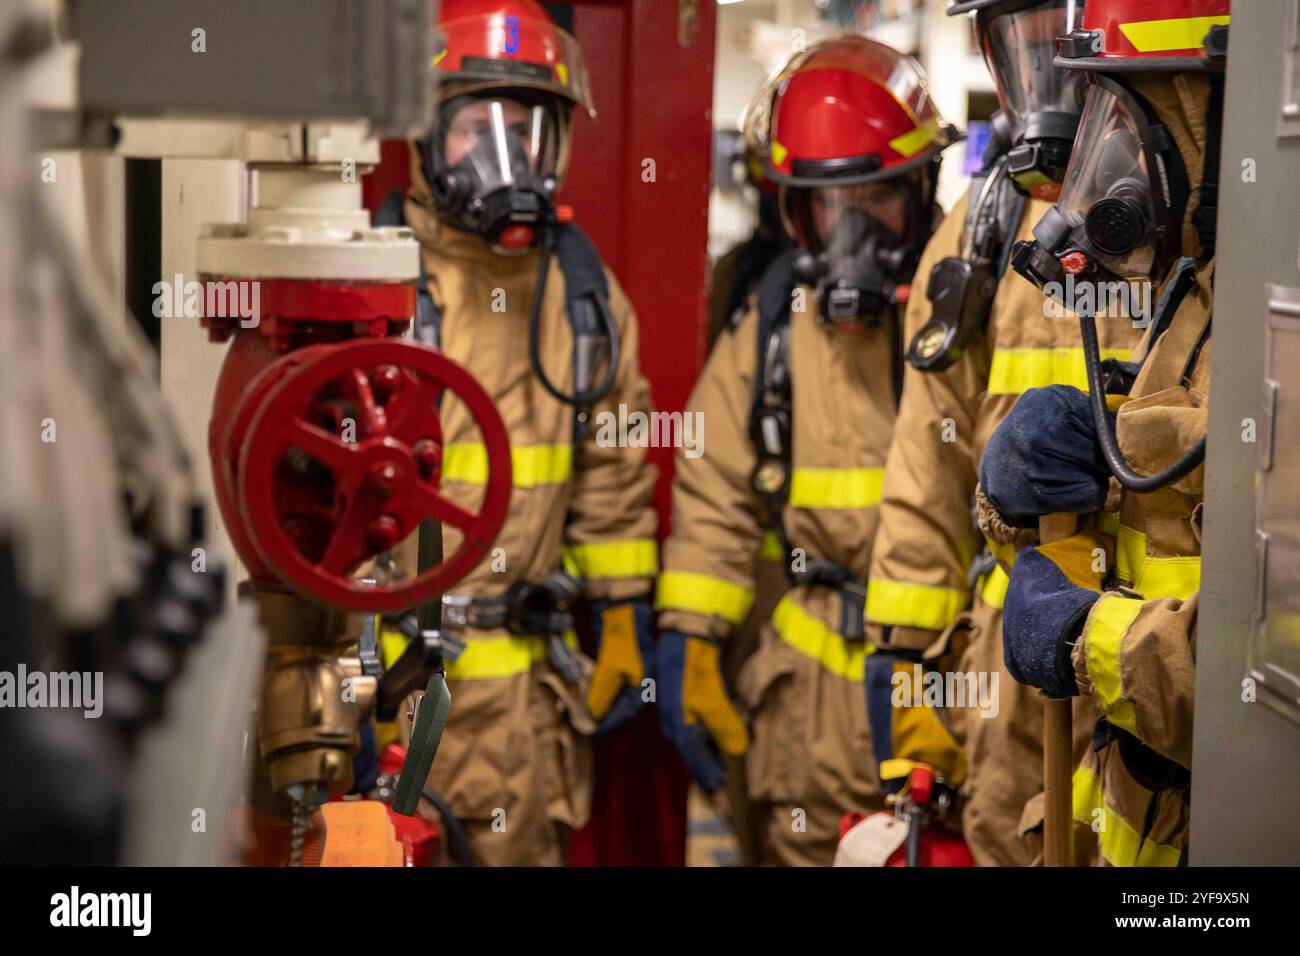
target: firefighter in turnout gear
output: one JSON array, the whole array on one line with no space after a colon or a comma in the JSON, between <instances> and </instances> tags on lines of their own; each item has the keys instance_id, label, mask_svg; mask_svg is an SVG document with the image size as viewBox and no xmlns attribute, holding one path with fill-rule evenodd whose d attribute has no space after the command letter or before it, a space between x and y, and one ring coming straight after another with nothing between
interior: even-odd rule
<instances>
[{"instance_id":1,"label":"firefighter in turnout gear","mask_svg":"<svg viewBox=\"0 0 1300 956\"><path fill-rule=\"evenodd\" d=\"M567 858L568 834L588 820L591 797L590 734L613 730L639 712L652 662L651 590L658 568L655 515L650 501L656 473L641 449L602 440L598 422L622 406L649 413L649 388L638 367L638 325L632 306L590 241L553 203L570 150L572 111L592 111L586 71L578 45L532 0L445 0L437 22L447 47L435 60L440 77L438 122L428 138L412 144L413 185L399 210L423 247L416 334L468 370L490 394L508 429L514 482L508 517L491 556L443 598L442 627L466 645L446 669L453 705L428 783L463 824L476 863L498 865L560 865ZM487 468L484 447L462 406L444 402L441 471L447 493L470 506L481 496ZM599 650L594 664L577 649L573 623L574 600L583 593L590 602ZM458 545L458 531L444 526L441 543L447 554ZM416 557L407 555L399 573L415 573Z\"/></svg>"},{"instance_id":2,"label":"firefighter in turnout gear","mask_svg":"<svg viewBox=\"0 0 1300 956\"><path fill-rule=\"evenodd\" d=\"M886 788L903 789L915 764L926 764L947 729L962 743L969 774L963 789L962 829L977 865L1027 865L1038 854L1036 795L1042 791L1042 706L1036 691L1015 683L1002 664L1001 625L1006 576L994 562L971 515L979 461L990 435L1025 390L1055 384L1085 388L1086 380L1078 323L1069 309L1045 307L1042 293L1006 268L1014 241L1026 238L1059 192L1082 106L1084 78L1051 63L1057 36L1070 30L1076 5L1065 0L976 0L951 5L949 15L974 14L980 44L996 85L1001 108L985 167L933 238L918 269L916 287L906 314L907 381L886 468L877 541L873 552L866 610L870 640L879 648L868 664L868 698L878 759ZM894 678L911 673L920 660L968 679L956 684L976 692L982 677L987 689L985 699L946 700L943 708L891 706ZM1141 333L1122 320L1107 323L1101 334L1104 357L1125 360ZM1086 699L1076 704L1076 761L1088 744L1096 714Z\"/></svg>"},{"instance_id":3,"label":"firefighter in turnout gear","mask_svg":"<svg viewBox=\"0 0 1300 956\"><path fill-rule=\"evenodd\" d=\"M1088 78L1088 93L1062 194L1014 257L1016 269L1050 293L1067 271L1081 282L1149 280L1158 284L1156 309L1127 381L1107 381L1096 350L1097 329L1114 321L1081 313L1080 325L1088 354L1090 393L1051 388L1027 393L993 436L981 468L981 521L1005 541L1046 512L1098 512L1114 478L1122 488L1117 527L1081 517L1082 532L1062 541L1020 551L1012 569L1005 604L1005 655L1010 674L1050 696L1086 702L1102 714L1072 786L1076 842L1095 831L1098 863L1120 866L1178 866L1187 854L1206 427L1209 396L1216 209L1229 0L1168 0L1159 3L1089 0L1082 28L1062 38L1056 63ZM1081 574L1081 558L1099 550L1108 557L1099 574Z\"/></svg>"},{"instance_id":4,"label":"firefighter in turnout gear","mask_svg":"<svg viewBox=\"0 0 1300 956\"><path fill-rule=\"evenodd\" d=\"M861 681L869 649L864 639L862 611L884 463L896 413L903 347L898 319L912 271L938 217L933 195L941 150L956 138L935 109L918 64L888 47L863 37L843 37L820 43L792 59L772 86L766 110L766 175L778 185L783 224L794 245L764 273L745 319L718 340L686 410L701 415L709 438L702 455L678 454L673 494L673 526L657 591L661 633L656 668L660 722L698 784L712 794L725 783L721 755L748 752L748 786L758 810L763 861L781 864L831 864L842 814L884 807L871 752ZM784 562L789 583L739 678L739 707L728 695L719 663L724 644L754 603L754 567L761 554Z\"/></svg>"}]
</instances>

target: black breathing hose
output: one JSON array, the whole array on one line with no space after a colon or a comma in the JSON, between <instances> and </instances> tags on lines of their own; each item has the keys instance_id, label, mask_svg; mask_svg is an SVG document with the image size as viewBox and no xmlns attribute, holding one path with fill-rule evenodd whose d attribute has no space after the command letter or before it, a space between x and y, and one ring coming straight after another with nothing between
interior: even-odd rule
<instances>
[{"instance_id":1,"label":"black breathing hose","mask_svg":"<svg viewBox=\"0 0 1300 956\"><path fill-rule=\"evenodd\" d=\"M551 229L544 229L541 240L538 271L529 319L529 348L530 360L534 373L546 391L559 402L574 406L592 406L608 395L614 384L620 359L621 343L617 328L598 299L596 309L608 332L610 352L606 377L597 388L571 395L566 394L556 387L546 375L540 356L540 312L545 293L553 245Z\"/></svg>"},{"instance_id":2,"label":"black breathing hose","mask_svg":"<svg viewBox=\"0 0 1300 956\"><path fill-rule=\"evenodd\" d=\"M1202 438L1174 464L1155 475L1143 476L1133 471L1121 452L1114 432L1111 427L1101 377L1101 359L1095 318L1090 311L1082 309L1079 313L1081 334L1091 409L1100 447L1109 470L1124 487L1135 492L1144 493L1157 490L1187 475L1205 459L1206 439Z\"/></svg>"}]
</instances>

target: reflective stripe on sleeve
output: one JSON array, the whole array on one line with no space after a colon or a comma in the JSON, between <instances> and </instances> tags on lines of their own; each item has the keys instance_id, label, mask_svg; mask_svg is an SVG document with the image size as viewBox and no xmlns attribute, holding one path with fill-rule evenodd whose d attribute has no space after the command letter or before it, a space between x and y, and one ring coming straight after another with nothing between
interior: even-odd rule
<instances>
[{"instance_id":1,"label":"reflective stripe on sleeve","mask_svg":"<svg viewBox=\"0 0 1300 956\"><path fill-rule=\"evenodd\" d=\"M930 630L944 630L965 608L969 595L965 590L895 581L872 577L867 585L866 617L870 622L891 626L912 627Z\"/></svg>"},{"instance_id":2,"label":"reflective stripe on sleeve","mask_svg":"<svg viewBox=\"0 0 1300 956\"><path fill-rule=\"evenodd\" d=\"M576 577L587 579L600 578L625 578L650 577L658 574L658 553L657 542L652 539L628 539L612 541L564 545L564 562L567 571Z\"/></svg>"},{"instance_id":3,"label":"reflective stripe on sleeve","mask_svg":"<svg viewBox=\"0 0 1300 956\"><path fill-rule=\"evenodd\" d=\"M1084 627L1083 636L1088 676L1093 686L1093 697L1109 722L1137 736L1135 713L1132 702L1123 697L1121 677L1121 660L1123 639L1142 608L1144 601L1113 594L1102 594L1089 614Z\"/></svg>"},{"instance_id":4,"label":"reflective stripe on sleeve","mask_svg":"<svg viewBox=\"0 0 1300 956\"><path fill-rule=\"evenodd\" d=\"M831 509L844 510L874 507L879 504L883 485L883 467L854 468L807 468L795 467L792 472L789 503L792 507L810 509Z\"/></svg>"},{"instance_id":5,"label":"reflective stripe on sleeve","mask_svg":"<svg viewBox=\"0 0 1300 956\"><path fill-rule=\"evenodd\" d=\"M676 610L720 617L734 625L743 621L754 601L754 594L751 590L724 579L701 573L682 571L665 571L657 581L656 608L660 610Z\"/></svg>"}]
</instances>

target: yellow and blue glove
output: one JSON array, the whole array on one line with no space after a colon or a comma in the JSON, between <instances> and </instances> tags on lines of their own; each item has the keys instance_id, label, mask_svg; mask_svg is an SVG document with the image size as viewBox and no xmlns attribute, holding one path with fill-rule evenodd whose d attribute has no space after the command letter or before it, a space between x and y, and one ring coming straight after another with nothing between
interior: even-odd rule
<instances>
[{"instance_id":1,"label":"yellow and blue glove","mask_svg":"<svg viewBox=\"0 0 1300 956\"><path fill-rule=\"evenodd\" d=\"M979 465L979 483L990 502L1009 523L1021 527L1033 527L1040 516L1055 513L1085 514L1103 510L1108 495L1110 474L1100 450L1087 394L1070 386L1054 385L1026 391L991 436Z\"/></svg>"},{"instance_id":2,"label":"yellow and blue glove","mask_svg":"<svg viewBox=\"0 0 1300 956\"><path fill-rule=\"evenodd\" d=\"M692 778L708 793L716 792L725 782L725 771L716 751L739 757L748 749L749 739L745 725L727 695L721 671L719 643L713 640L670 631L660 635L656 658L659 721L664 734L678 749Z\"/></svg>"},{"instance_id":3,"label":"yellow and blue glove","mask_svg":"<svg viewBox=\"0 0 1300 956\"><path fill-rule=\"evenodd\" d=\"M618 729L637 715L648 697L645 681L652 676L649 667L653 663L654 647L652 630L653 612L648 599L643 597L629 600L599 600L592 603L593 628L597 644L597 657L588 692L587 701L590 715L599 722L594 735L601 736Z\"/></svg>"},{"instance_id":4,"label":"yellow and blue glove","mask_svg":"<svg viewBox=\"0 0 1300 956\"><path fill-rule=\"evenodd\" d=\"M1013 566L1003 608L1004 659L1010 673L1018 682L1039 688L1050 698L1063 699L1079 694L1070 653L1089 612L1101 595L1102 584L1114 550L1110 537L1088 531L1052 543L1022 550Z\"/></svg>"},{"instance_id":5,"label":"yellow and blue glove","mask_svg":"<svg viewBox=\"0 0 1300 956\"><path fill-rule=\"evenodd\" d=\"M898 687L923 682L924 671L920 652L895 652L878 650L866 658L865 683L868 723L882 788L887 795L899 793L907 784L912 770L917 766L927 766L956 791L967 778L967 763L964 750L953 737L933 706L915 706L915 697L922 696L923 686L914 688L916 693L895 694ZM895 675L906 675L907 685L896 682Z\"/></svg>"}]
</instances>

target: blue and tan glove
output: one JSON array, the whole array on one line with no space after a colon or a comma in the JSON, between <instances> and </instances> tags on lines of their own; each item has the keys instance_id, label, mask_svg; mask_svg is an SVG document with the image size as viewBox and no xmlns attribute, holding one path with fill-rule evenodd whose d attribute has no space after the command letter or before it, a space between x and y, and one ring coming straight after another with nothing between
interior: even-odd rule
<instances>
[{"instance_id":1,"label":"blue and tan glove","mask_svg":"<svg viewBox=\"0 0 1300 956\"><path fill-rule=\"evenodd\" d=\"M669 631L660 635L656 659L659 721L664 734L678 749L692 778L708 793L713 793L725 783L725 771L716 750L738 757L748 749L749 739L745 725L727 695L720 667L720 648L716 641Z\"/></svg>"},{"instance_id":2,"label":"blue and tan glove","mask_svg":"<svg viewBox=\"0 0 1300 956\"><path fill-rule=\"evenodd\" d=\"M587 696L589 713L599 722L594 735L601 736L617 729L637 715L646 699L644 681L651 676L650 667L653 663L654 649L652 630L653 613L648 597L621 601L601 600L592 603L593 627L597 643L597 657Z\"/></svg>"},{"instance_id":3,"label":"blue and tan glove","mask_svg":"<svg viewBox=\"0 0 1300 956\"><path fill-rule=\"evenodd\" d=\"M1062 699L1079 694L1070 652L1080 633L1089 612L1101 594L1102 583L1114 552L1111 538L1095 532L1077 534L1053 543L1026 549L1020 553L1012 570L1003 608L1004 660L1011 675L1021 683L1037 687L1053 698Z\"/></svg>"},{"instance_id":4,"label":"blue and tan glove","mask_svg":"<svg viewBox=\"0 0 1300 956\"><path fill-rule=\"evenodd\" d=\"M1098 444L1087 394L1070 386L1054 385L1026 391L991 436L980 463L979 481L986 498L1009 523L1025 528L1035 525L1038 517L1058 512L1084 514L1103 510L1108 493L1110 475Z\"/></svg>"},{"instance_id":5,"label":"blue and tan glove","mask_svg":"<svg viewBox=\"0 0 1300 956\"><path fill-rule=\"evenodd\" d=\"M924 704L924 673L920 653L895 653L878 650L866 658L865 683L868 724L882 788L887 795L898 793L906 786L912 770L917 766L929 767L954 789L960 788L967 776L967 763L964 750L951 735L935 708Z\"/></svg>"}]
</instances>

